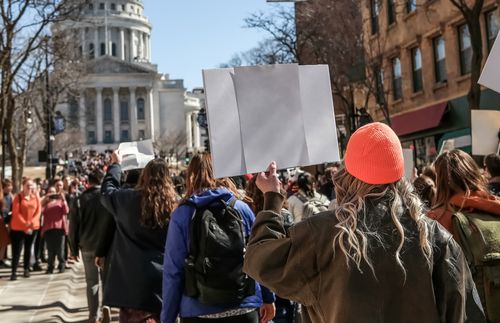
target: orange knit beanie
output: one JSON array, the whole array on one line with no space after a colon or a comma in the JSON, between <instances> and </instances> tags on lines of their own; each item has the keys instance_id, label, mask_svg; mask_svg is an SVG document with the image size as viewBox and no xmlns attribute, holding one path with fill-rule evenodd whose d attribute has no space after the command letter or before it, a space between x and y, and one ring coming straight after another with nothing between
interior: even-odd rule
<instances>
[{"instance_id":1,"label":"orange knit beanie","mask_svg":"<svg viewBox=\"0 0 500 323\"><path fill-rule=\"evenodd\" d=\"M348 143L344 160L346 169L351 175L364 182L370 184L387 184L395 182L401 179L404 175L404 161L402 148L399 140L397 136L391 128L385 124L376 122L368 124L358 129L351 137Z\"/></svg>"}]
</instances>

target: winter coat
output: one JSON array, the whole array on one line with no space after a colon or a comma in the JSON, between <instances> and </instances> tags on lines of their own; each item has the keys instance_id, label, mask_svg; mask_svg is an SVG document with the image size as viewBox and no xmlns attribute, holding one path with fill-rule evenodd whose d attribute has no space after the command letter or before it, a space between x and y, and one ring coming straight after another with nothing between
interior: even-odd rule
<instances>
[{"instance_id":1,"label":"winter coat","mask_svg":"<svg viewBox=\"0 0 500 323\"><path fill-rule=\"evenodd\" d=\"M153 313L160 313L162 304L161 295L163 258L167 227L152 229L144 227L140 222L141 206L141 193L133 189L120 189L120 185L122 173L119 165L114 164L109 166L101 188L101 202L104 206L114 217L116 224L116 231L114 235L113 247L110 266L104 291L104 298L103 303L112 307L125 308L141 310Z\"/></svg>"},{"instance_id":2,"label":"winter coat","mask_svg":"<svg viewBox=\"0 0 500 323\"><path fill-rule=\"evenodd\" d=\"M405 240L401 257L406 272L395 262L394 253L390 256L387 250L395 250L400 239L393 239L395 228L386 205L375 201L367 204L367 214L362 220L368 221L384 239L384 245L369 237L369 254L372 261L376 278L366 263L362 262L360 272L352 262L347 267L345 256L337 246L334 251L333 240L338 222L333 211L323 212L294 225L286 234L279 213L284 197L277 193L270 192L265 194L265 209L257 215L245 258L244 271L259 282L268 287L281 297L299 302L305 306L309 319L316 323L350 323L355 322L372 323L422 323L478 323L485 322L484 314L467 264L460 248L449 233L432 220L424 217L433 249L433 257L429 266L419 246L419 235L415 222L401 210L400 221L405 230Z\"/></svg>"},{"instance_id":3,"label":"winter coat","mask_svg":"<svg viewBox=\"0 0 500 323\"><path fill-rule=\"evenodd\" d=\"M68 205L66 201L62 199L58 199L54 200L48 200L44 207L42 208L43 220L43 225L41 231L42 237L47 231L55 229L64 230L64 234L67 235L69 231L67 214L69 213L69 209Z\"/></svg>"},{"instance_id":4,"label":"winter coat","mask_svg":"<svg viewBox=\"0 0 500 323\"><path fill-rule=\"evenodd\" d=\"M451 206L457 210L482 212L490 214L495 216L499 216L500 221L500 198L485 192L472 192L470 196L466 196L462 193L455 194L450 200ZM449 232L453 233L453 224L452 220L453 212L452 210L446 210L443 208L435 208L428 213L429 217L437 221L446 228Z\"/></svg>"},{"instance_id":5,"label":"winter coat","mask_svg":"<svg viewBox=\"0 0 500 323\"><path fill-rule=\"evenodd\" d=\"M190 236L190 221L195 209L192 205L182 204L172 213L165 249L165 254L163 276L163 294L164 304L161 316L163 323L174 323L178 314L185 318L220 313L234 308L234 306L229 307L204 305L195 299L187 296L183 294L184 286L184 264L188 254L188 247ZM219 203L221 199L227 202L235 196L225 188L221 188L216 190L208 190L201 194L190 197L189 201L193 203L200 208ZM273 303L275 299L272 293L256 284L256 290L255 295L245 298L239 306L241 308L258 308L262 306L263 301L266 303ZM235 208L240 212L243 217L246 234L250 234L251 227L255 221L255 217L248 205L241 201L236 201Z\"/></svg>"},{"instance_id":6,"label":"winter coat","mask_svg":"<svg viewBox=\"0 0 500 323\"><path fill-rule=\"evenodd\" d=\"M78 254L80 249L86 252L95 252L98 244L102 236L106 234L106 229L110 222L114 221L112 216L101 203L100 186L94 186L86 190L74 200L70 214L70 240L73 253Z\"/></svg>"},{"instance_id":7,"label":"winter coat","mask_svg":"<svg viewBox=\"0 0 500 323\"><path fill-rule=\"evenodd\" d=\"M12 210L11 229L17 231L25 231L29 229L33 230L37 230L40 228L41 206L39 197L35 194L30 195L30 200L25 199L23 193L18 193L14 199L12 205Z\"/></svg>"}]
</instances>

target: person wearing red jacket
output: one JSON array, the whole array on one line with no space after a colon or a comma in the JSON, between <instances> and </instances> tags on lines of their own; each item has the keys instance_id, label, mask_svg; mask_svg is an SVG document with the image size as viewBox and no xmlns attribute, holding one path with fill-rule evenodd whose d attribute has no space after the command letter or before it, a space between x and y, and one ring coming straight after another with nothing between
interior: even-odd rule
<instances>
[{"instance_id":1,"label":"person wearing red jacket","mask_svg":"<svg viewBox=\"0 0 500 323\"><path fill-rule=\"evenodd\" d=\"M17 269L19 262L21 253L24 244L24 277L28 278L30 275L29 270L32 244L36 237L37 231L40 227L40 221L41 209L40 200L34 189L35 185L31 179L25 178L22 183L23 189L14 199L12 206L11 230L10 234L12 243L12 267L11 280L17 280Z\"/></svg>"},{"instance_id":2,"label":"person wearing red jacket","mask_svg":"<svg viewBox=\"0 0 500 323\"><path fill-rule=\"evenodd\" d=\"M42 201L44 219L41 233L45 240L47 246L48 256L48 265L47 274L53 274L55 258L57 255L58 261L58 268L60 273L64 272L65 268L65 262L63 254L63 249L64 237L68 235L68 221L67 216L69 212L68 204L66 201L64 191L62 191L58 194L55 187L51 186L48 190L47 194Z\"/></svg>"}]
</instances>

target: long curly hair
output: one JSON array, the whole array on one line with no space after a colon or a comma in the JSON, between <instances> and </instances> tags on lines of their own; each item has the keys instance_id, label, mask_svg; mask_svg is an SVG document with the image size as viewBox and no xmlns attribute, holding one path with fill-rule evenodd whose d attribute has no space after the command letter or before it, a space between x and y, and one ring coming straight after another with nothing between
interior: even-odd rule
<instances>
[{"instance_id":1,"label":"long curly hair","mask_svg":"<svg viewBox=\"0 0 500 323\"><path fill-rule=\"evenodd\" d=\"M352 261L361 273L361 264L365 261L376 278L375 271L368 251L370 238L383 242L380 232L366 224L366 219L370 216L367 212L366 202L369 200L386 199L390 202L388 206L392 221L399 235L399 241L394 255L396 263L400 266L406 278L406 271L401 260L401 253L405 240L405 231L399 218L409 216L415 223L418 229L420 248L429 266L431 266L432 248L428 238L428 230L424 219L425 215L423 204L414 192L410 183L404 178L394 183L382 185L375 185L364 183L348 173L343 167L335 176L335 188L338 206L334 211L338 222L333 241L334 250L338 247L345 256L348 268Z\"/></svg>"},{"instance_id":2,"label":"long curly hair","mask_svg":"<svg viewBox=\"0 0 500 323\"><path fill-rule=\"evenodd\" d=\"M212 160L210 154L205 152L194 155L188 167L186 174L186 187L185 200L189 199L193 195L198 194L206 190L219 188L223 187L226 188L234 194L238 198L244 198L238 191L234 182L229 178L220 178L216 179L213 174Z\"/></svg>"},{"instance_id":3,"label":"long curly hair","mask_svg":"<svg viewBox=\"0 0 500 323\"><path fill-rule=\"evenodd\" d=\"M170 219L170 214L175 208L177 201L177 196L172 184L167 163L162 159L154 159L147 164L140 175L136 190L140 192L142 196L141 203L141 212L140 223L147 228L164 228Z\"/></svg>"}]
</instances>

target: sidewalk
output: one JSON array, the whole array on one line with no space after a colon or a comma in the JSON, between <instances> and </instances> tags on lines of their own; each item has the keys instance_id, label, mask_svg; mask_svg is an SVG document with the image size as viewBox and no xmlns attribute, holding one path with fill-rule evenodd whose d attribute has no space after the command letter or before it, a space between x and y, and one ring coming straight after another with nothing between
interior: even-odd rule
<instances>
[{"instance_id":1,"label":"sidewalk","mask_svg":"<svg viewBox=\"0 0 500 323\"><path fill-rule=\"evenodd\" d=\"M57 274L47 275L44 271L40 272L32 272L30 278L23 278L21 270L18 271L18 281L9 281L10 273L10 269L6 268L0 268L0 322L17 323L28 323L83 322L88 322L88 316L85 285L84 271L82 261L74 264L62 274ZM115 321L117 321L117 315L113 312Z\"/></svg>"}]
</instances>

